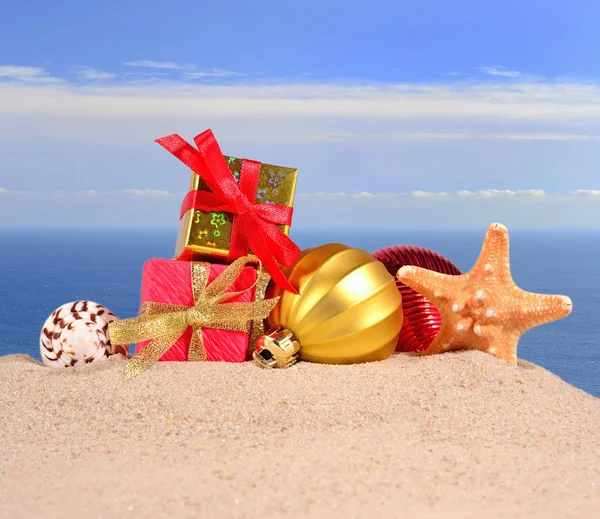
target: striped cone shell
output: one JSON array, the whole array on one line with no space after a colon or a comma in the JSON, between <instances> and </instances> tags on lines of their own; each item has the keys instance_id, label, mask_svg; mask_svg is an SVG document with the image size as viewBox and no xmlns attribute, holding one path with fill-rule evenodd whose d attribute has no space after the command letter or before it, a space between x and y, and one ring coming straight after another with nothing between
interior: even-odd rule
<instances>
[{"instance_id":1,"label":"striped cone shell","mask_svg":"<svg viewBox=\"0 0 600 519\"><path fill-rule=\"evenodd\" d=\"M110 355L117 354L128 356L127 350L129 346L111 345L108 334L108 324L118 319L112 312L100 304L83 300L64 304L53 312L45 322L40 335L40 352L43 363L51 367L69 367L104 360Z\"/></svg>"}]
</instances>

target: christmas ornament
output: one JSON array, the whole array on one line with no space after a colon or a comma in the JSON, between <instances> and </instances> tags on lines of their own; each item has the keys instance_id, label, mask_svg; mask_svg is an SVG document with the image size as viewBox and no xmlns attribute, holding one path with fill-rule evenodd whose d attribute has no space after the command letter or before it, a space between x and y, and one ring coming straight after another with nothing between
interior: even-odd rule
<instances>
[{"instance_id":1,"label":"christmas ornament","mask_svg":"<svg viewBox=\"0 0 600 519\"><path fill-rule=\"evenodd\" d=\"M428 355L461 349L474 349L487 352L512 364L517 363L517 345L522 334L529 329L568 316L572 310L572 301L567 296L536 294L524 291L515 285L510 272L508 229L496 222L489 227L478 259L475 265L468 273L457 276L442 274L414 266L404 266L398 272L397 276L399 280L425 296L439 309L442 317L442 324L438 334L424 354Z\"/></svg>"},{"instance_id":2,"label":"christmas ornament","mask_svg":"<svg viewBox=\"0 0 600 519\"><path fill-rule=\"evenodd\" d=\"M336 364L358 363L386 359L393 353L402 324L402 297L396 288L393 276L388 273L383 265L366 252L340 244L328 244L303 251L297 263L285 273L291 285L298 290L299 294L286 291L273 283L267 288L267 297L281 297L266 322L273 330L257 341L253 358L262 367L287 367L300 358L312 362Z\"/></svg>"},{"instance_id":3,"label":"christmas ornament","mask_svg":"<svg viewBox=\"0 0 600 519\"><path fill-rule=\"evenodd\" d=\"M119 354L128 357L128 346L111 344L108 333L108 324L119 319L112 312L100 304L84 300L64 304L53 312L45 322L40 335L40 352L43 362L50 367L69 367L106 359L110 355Z\"/></svg>"},{"instance_id":4,"label":"christmas ornament","mask_svg":"<svg viewBox=\"0 0 600 519\"><path fill-rule=\"evenodd\" d=\"M396 279L396 286L402 296L403 323L396 349L403 352L424 351L433 341L441 326L441 317L439 312L433 304L423 296L411 288ZM373 257L384 264L387 270L394 276L402 266L411 265L450 275L460 275L460 271L454 264L436 252L425 248L410 246L392 246L380 249L372 253Z\"/></svg>"}]
</instances>

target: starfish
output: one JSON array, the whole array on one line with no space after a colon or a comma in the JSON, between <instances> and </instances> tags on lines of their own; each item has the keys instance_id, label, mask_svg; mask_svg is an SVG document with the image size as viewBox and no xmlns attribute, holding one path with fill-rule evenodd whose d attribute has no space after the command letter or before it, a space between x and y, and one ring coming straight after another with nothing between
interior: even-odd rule
<instances>
[{"instance_id":1,"label":"starfish","mask_svg":"<svg viewBox=\"0 0 600 519\"><path fill-rule=\"evenodd\" d=\"M524 291L514 283L510 271L508 230L503 224L495 223L488 228L479 257L473 268L464 275L448 275L413 266L404 266L397 273L398 280L415 290L429 300L440 311L442 322L438 334L423 355L436 354L459 349L473 349L486 352L512 364L517 364L517 346L521 335L531 328L557 320L571 314L572 300L567 296L539 294Z\"/></svg>"}]
</instances>

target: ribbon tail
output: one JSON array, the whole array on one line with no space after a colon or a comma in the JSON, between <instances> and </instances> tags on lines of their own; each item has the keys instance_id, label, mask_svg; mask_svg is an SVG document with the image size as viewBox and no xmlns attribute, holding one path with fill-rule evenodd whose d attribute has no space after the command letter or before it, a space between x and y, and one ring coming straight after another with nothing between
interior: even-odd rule
<instances>
[{"instance_id":1,"label":"ribbon tail","mask_svg":"<svg viewBox=\"0 0 600 519\"><path fill-rule=\"evenodd\" d=\"M191 338L188 354L188 361L197 362L206 361L206 348L205 350L201 326L196 329L195 328Z\"/></svg>"},{"instance_id":2,"label":"ribbon tail","mask_svg":"<svg viewBox=\"0 0 600 519\"><path fill-rule=\"evenodd\" d=\"M250 241L253 253L259 258L274 282L283 289L291 292L295 294L299 293L297 289L292 286L280 267L272 251L261 232L254 232L253 239ZM258 219L257 220L262 223L262 221Z\"/></svg>"},{"instance_id":3,"label":"ribbon tail","mask_svg":"<svg viewBox=\"0 0 600 519\"><path fill-rule=\"evenodd\" d=\"M261 301L265 300L266 290L271 279L271 275L263 269L261 264L259 269L255 293L255 301ZM250 334L248 355L250 356L254 350L256 342L265 332L265 325L263 317L258 319L254 319L251 323L251 330Z\"/></svg>"},{"instance_id":4,"label":"ribbon tail","mask_svg":"<svg viewBox=\"0 0 600 519\"><path fill-rule=\"evenodd\" d=\"M284 233L277 226L265 224L263 225L265 240L270 250L273 251L273 255L277 262L282 265L289 268L293 267L297 261L301 253L300 248Z\"/></svg>"},{"instance_id":5,"label":"ribbon tail","mask_svg":"<svg viewBox=\"0 0 600 519\"><path fill-rule=\"evenodd\" d=\"M251 258L247 256L244 256L237 259L232 263L211 282L207 287L205 293L205 297L212 299L217 303L226 299L231 299L251 289L256 285L256 280L252 285L237 292L226 292L227 289L236 281L243 269L248 263L252 262Z\"/></svg>"},{"instance_id":6,"label":"ribbon tail","mask_svg":"<svg viewBox=\"0 0 600 519\"><path fill-rule=\"evenodd\" d=\"M276 227L269 224L257 216L253 220L250 226L251 232L247 237L252 251L262 263L274 282L282 288L295 294L300 293L290 283L280 267L280 262L286 266L291 267L297 259L297 256L288 254L290 251L282 251L279 247L277 241L270 236L270 226L279 231ZM298 247L290 240L289 240L294 247ZM280 234L286 238L285 233ZM298 248L298 256L300 251ZM280 257L283 253L284 257Z\"/></svg>"},{"instance_id":7,"label":"ribbon tail","mask_svg":"<svg viewBox=\"0 0 600 519\"><path fill-rule=\"evenodd\" d=\"M138 317L114 321L109 324L108 332L111 342L115 344L128 344L152 340L158 336L167 335L172 335L177 332L180 336L187 326L185 319L185 311L186 307L151 302L143 304L141 313Z\"/></svg>"},{"instance_id":8,"label":"ribbon tail","mask_svg":"<svg viewBox=\"0 0 600 519\"><path fill-rule=\"evenodd\" d=\"M273 281L279 286L283 289L288 291L294 294L299 294L298 290L291 284L279 266L276 261L269 259L264 262L265 266L269 272Z\"/></svg>"},{"instance_id":9,"label":"ribbon tail","mask_svg":"<svg viewBox=\"0 0 600 519\"><path fill-rule=\"evenodd\" d=\"M125 380L130 380L134 378L151 367L179 338L179 334L170 334L158 338L151 341L147 346L128 361L125 368Z\"/></svg>"}]
</instances>

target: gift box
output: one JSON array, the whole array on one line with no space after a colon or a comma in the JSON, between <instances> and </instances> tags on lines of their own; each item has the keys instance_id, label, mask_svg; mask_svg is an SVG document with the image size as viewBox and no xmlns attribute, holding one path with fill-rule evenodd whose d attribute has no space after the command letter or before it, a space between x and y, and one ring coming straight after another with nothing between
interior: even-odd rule
<instances>
[{"instance_id":1,"label":"gift box","mask_svg":"<svg viewBox=\"0 0 600 519\"><path fill-rule=\"evenodd\" d=\"M214 262L230 263L240 257L247 256L262 264L275 283L287 290L297 293L281 270L281 266L292 267L300 256L300 249L288 236L292 219L297 170L223 155L212 131L208 130L194 138L196 149L177 134L157 139L158 143L192 170L192 176L188 192L183 201L180 211L180 229L174 258L188 261L202 259Z\"/></svg>"},{"instance_id":2,"label":"gift box","mask_svg":"<svg viewBox=\"0 0 600 519\"><path fill-rule=\"evenodd\" d=\"M195 305L192 273L194 268L199 268L205 271L202 275L207 276L204 286L208 286L226 269L225 265L157 259L151 259L144 264L141 294L141 303L153 302L190 307ZM247 361L249 337L249 332L237 331L206 327L202 327L205 356L206 361L242 362ZM247 266L242 269L240 274L225 292L245 291L228 302L253 302L255 295L255 288L251 286L256 282L257 272L253 267ZM162 361L188 361L189 348L194 331L190 325L169 349L157 360ZM150 341L136 343L136 354L144 349Z\"/></svg>"},{"instance_id":3,"label":"gift box","mask_svg":"<svg viewBox=\"0 0 600 519\"><path fill-rule=\"evenodd\" d=\"M182 260L201 259L208 259L212 261L225 261L229 260L232 229L235 217L234 213L223 211L207 211L190 208L181 217L178 235L175 250L175 257ZM277 204L292 207L294 202L295 190L298 173L297 169L261 163L257 189L253 201L257 204ZM242 159L224 156L232 176L236 183L240 182ZM210 191L209 187L199 175L192 171L188 191ZM290 225L276 225L285 235L289 234ZM243 253L253 256L251 249Z\"/></svg>"},{"instance_id":4,"label":"gift box","mask_svg":"<svg viewBox=\"0 0 600 519\"><path fill-rule=\"evenodd\" d=\"M146 262L143 272L141 303L139 315L133 318L114 321L108 325L109 336L118 344L136 343L136 353L127 363L125 370L126 379L131 379L149 368L157 361L211 361L242 362L247 359L250 322L266 318L277 303L279 298L255 300L257 281L261 279L262 269L257 273L253 267L246 266L253 260L246 255L228 265L155 259Z\"/></svg>"}]
</instances>

